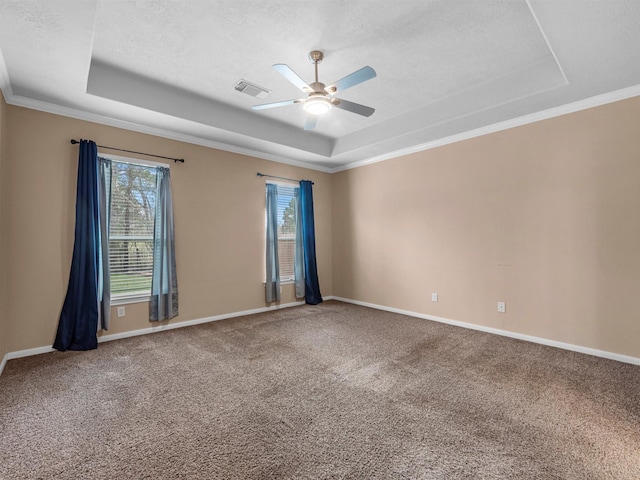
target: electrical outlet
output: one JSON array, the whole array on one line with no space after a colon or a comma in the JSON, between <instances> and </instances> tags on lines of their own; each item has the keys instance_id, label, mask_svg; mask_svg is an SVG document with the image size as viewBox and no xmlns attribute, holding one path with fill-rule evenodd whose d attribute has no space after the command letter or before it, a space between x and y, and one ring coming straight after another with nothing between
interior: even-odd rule
<instances>
[{"instance_id":1,"label":"electrical outlet","mask_svg":"<svg viewBox=\"0 0 640 480\"><path fill-rule=\"evenodd\" d=\"M505 313L506 311L506 303L504 302L498 302L497 307L498 312L501 313Z\"/></svg>"},{"instance_id":2,"label":"electrical outlet","mask_svg":"<svg viewBox=\"0 0 640 480\"><path fill-rule=\"evenodd\" d=\"M117 308L117 316L120 317L125 317L125 308L124 306L120 306L118 307Z\"/></svg>"},{"instance_id":3,"label":"electrical outlet","mask_svg":"<svg viewBox=\"0 0 640 480\"><path fill-rule=\"evenodd\" d=\"M431 298L432 302L437 302L438 300L438 294L436 293L432 293Z\"/></svg>"}]
</instances>

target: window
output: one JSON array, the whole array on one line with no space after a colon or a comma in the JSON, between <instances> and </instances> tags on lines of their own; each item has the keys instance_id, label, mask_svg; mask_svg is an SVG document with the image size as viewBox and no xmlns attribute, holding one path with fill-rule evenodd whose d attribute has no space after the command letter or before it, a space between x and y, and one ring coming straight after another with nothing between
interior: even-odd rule
<instances>
[{"instance_id":1,"label":"window","mask_svg":"<svg viewBox=\"0 0 640 480\"><path fill-rule=\"evenodd\" d=\"M111 292L112 299L138 298L150 295L153 263L153 242L156 190L156 167L117 161L112 161L109 243L109 257Z\"/></svg>"},{"instance_id":2,"label":"window","mask_svg":"<svg viewBox=\"0 0 640 480\"><path fill-rule=\"evenodd\" d=\"M294 282L294 277L295 244L296 230L296 198L294 190L294 186L278 184L277 202L278 206L278 250L280 282Z\"/></svg>"}]
</instances>

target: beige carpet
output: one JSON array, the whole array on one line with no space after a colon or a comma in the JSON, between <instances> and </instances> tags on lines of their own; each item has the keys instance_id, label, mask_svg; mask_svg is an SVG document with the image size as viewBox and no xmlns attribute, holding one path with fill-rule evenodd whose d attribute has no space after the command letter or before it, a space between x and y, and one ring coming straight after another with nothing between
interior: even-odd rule
<instances>
[{"instance_id":1,"label":"beige carpet","mask_svg":"<svg viewBox=\"0 0 640 480\"><path fill-rule=\"evenodd\" d=\"M327 302L318 306L305 306L101 344L98 351L55 353L9 361L0 380L0 479L246 479L281 478L304 479L640 479L640 367L337 302Z\"/></svg>"}]
</instances>

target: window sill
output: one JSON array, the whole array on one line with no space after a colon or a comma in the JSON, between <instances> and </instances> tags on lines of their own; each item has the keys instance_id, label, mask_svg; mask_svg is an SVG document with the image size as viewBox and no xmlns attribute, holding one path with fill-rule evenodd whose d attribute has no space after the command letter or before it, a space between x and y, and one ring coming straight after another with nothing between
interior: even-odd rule
<instances>
[{"instance_id":1,"label":"window sill","mask_svg":"<svg viewBox=\"0 0 640 480\"><path fill-rule=\"evenodd\" d=\"M150 294L132 294L126 295L127 294L123 295L111 296L111 305L114 306L128 304L150 302Z\"/></svg>"},{"instance_id":2,"label":"window sill","mask_svg":"<svg viewBox=\"0 0 640 480\"><path fill-rule=\"evenodd\" d=\"M280 283L281 287L283 285L294 284L295 282L295 280L293 279L288 279L286 280L281 280ZM266 286L266 282L263 281L263 286Z\"/></svg>"}]
</instances>

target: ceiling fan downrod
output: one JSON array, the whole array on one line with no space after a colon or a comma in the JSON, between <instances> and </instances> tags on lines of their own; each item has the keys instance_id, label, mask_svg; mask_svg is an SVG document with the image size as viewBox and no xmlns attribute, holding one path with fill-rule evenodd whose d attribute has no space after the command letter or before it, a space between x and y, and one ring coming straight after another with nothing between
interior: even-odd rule
<instances>
[{"instance_id":1,"label":"ceiling fan downrod","mask_svg":"<svg viewBox=\"0 0 640 480\"><path fill-rule=\"evenodd\" d=\"M314 64L315 74L315 82L309 86L311 86L315 92L319 93L323 92L325 85L319 82L318 77L318 64L321 63L324 57L323 52L316 50L312 50L314 51L309 52L308 57L310 61Z\"/></svg>"}]
</instances>

